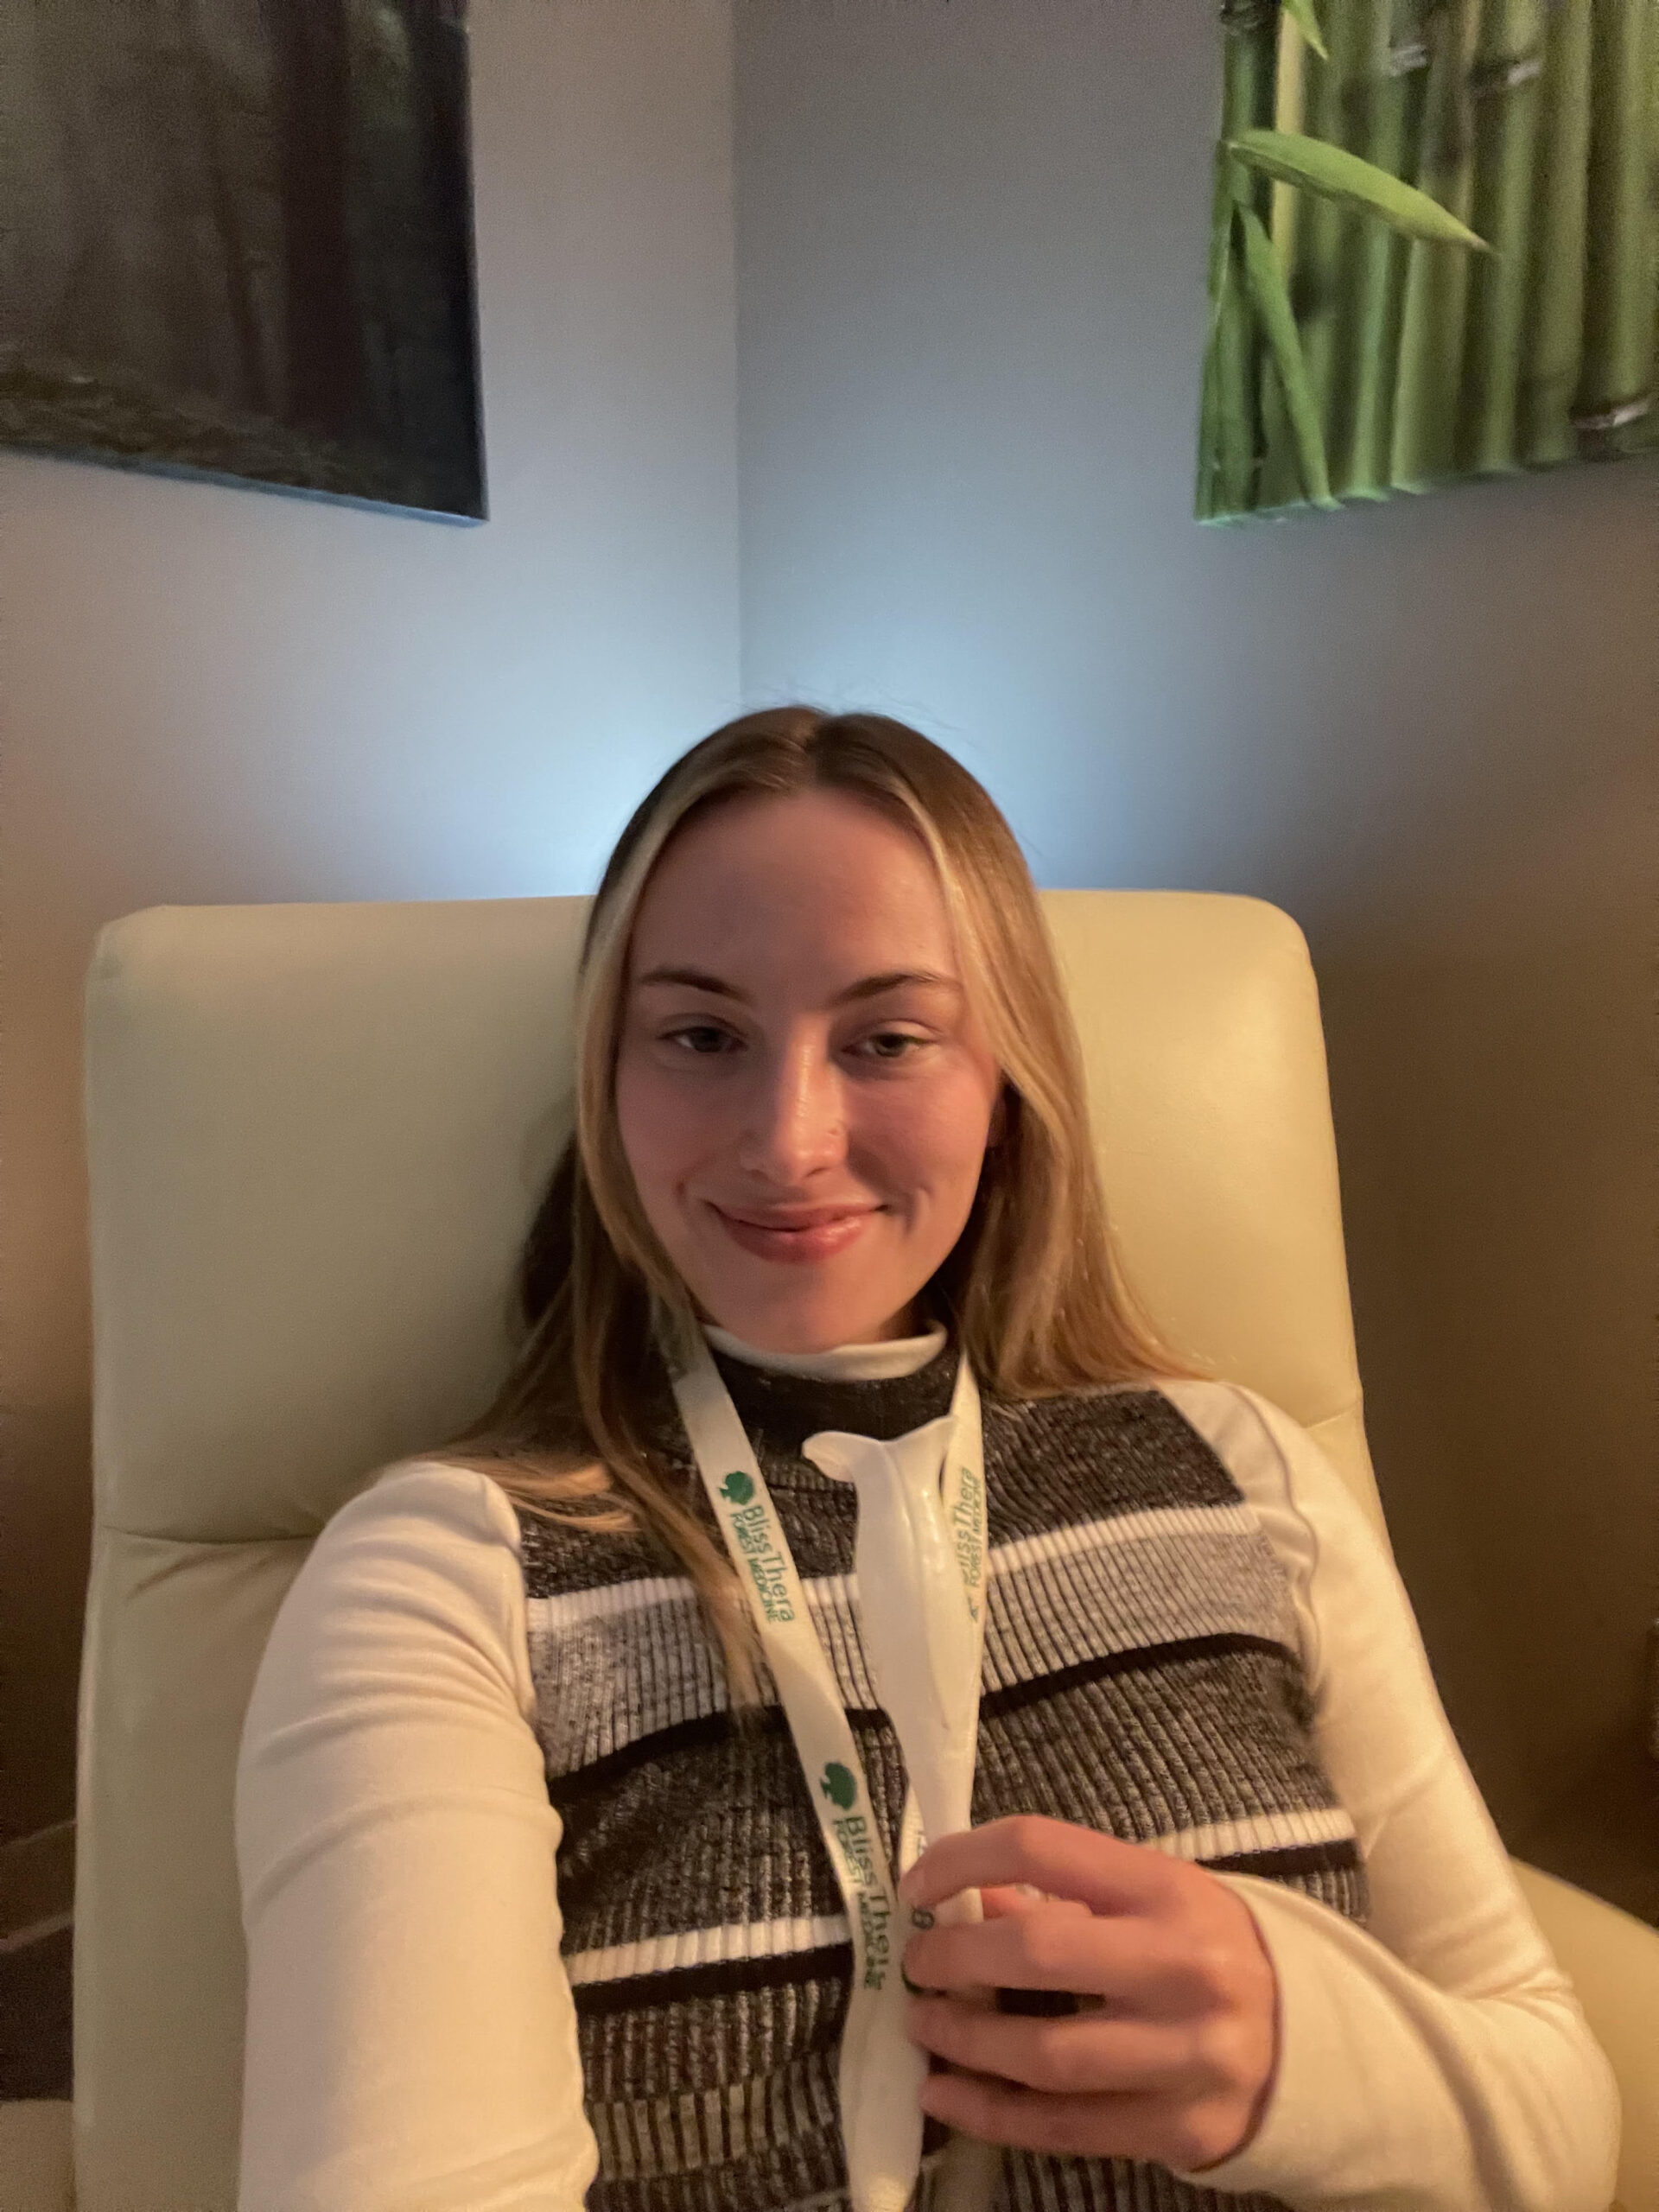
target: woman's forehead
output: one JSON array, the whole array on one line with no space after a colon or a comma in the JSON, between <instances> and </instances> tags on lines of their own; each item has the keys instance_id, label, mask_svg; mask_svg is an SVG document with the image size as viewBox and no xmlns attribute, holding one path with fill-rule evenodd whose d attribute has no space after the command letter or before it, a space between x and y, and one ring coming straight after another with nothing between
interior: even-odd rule
<instances>
[{"instance_id":1,"label":"woman's forehead","mask_svg":"<svg viewBox=\"0 0 1659 2212\"><path fill-rule=\"evenodd\" d=\"M873 962L871 970L925 968L949 976L955 973L949 915L931 858L917 837L873 808L836 792L813 791L792 797L734 801L696 821L669 845L647 884L635 918L630 965L636 975L666 960L685 960L694 947L765 963L821 948L838 959Z\"/></svg>"}]
</instances>

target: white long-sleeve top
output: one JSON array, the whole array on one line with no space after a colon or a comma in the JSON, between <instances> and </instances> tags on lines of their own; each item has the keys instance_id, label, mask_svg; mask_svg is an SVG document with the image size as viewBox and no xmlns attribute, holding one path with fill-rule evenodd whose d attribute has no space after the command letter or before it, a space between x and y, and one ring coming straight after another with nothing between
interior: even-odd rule
<instances>
[{"instance_id":1,"label":"white long-sleeve top","mask_svg":"<svg viewBox=\"0 0 1659 2212\"><path fill-rule=\"evenodd\" d=\"M239 2212L578 2212L598 2159L584 2109L573 1998L562 1963L555 1859L562 1827L549 1800L535 1721L517 1516L486 1475L432 1460L392 1466L328 1522L283 1604L253 1689L238 1766L236 1827L249 1974ZM1313 1711L1315 1743L1365 1855L1373 1903L1369 1929L1271 1879L1219 1873L1250 1907L1279 1980L1279 2055L1263 2117L1247 2150L1189 2178L1225 2191L1263 2191L1306 2212L1602 2212L1614 2189L1619 2109L1611 2070L1538 1928L1443 1713L1403 1585L1339 1478L1306 1431L1258 1395L1230 1384L1178 1381L1159 1386L1224 1459L1287 1573ZM938 1336L773 1363L845 1376L904 1372L932 1356ZM766 1361L716 1331L721 1349Z\"/></svg>"}]
</instances>

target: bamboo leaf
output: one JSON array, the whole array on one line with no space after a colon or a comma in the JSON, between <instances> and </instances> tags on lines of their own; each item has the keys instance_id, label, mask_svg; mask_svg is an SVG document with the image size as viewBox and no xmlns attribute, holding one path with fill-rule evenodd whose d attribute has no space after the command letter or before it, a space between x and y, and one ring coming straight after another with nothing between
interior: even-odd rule
<instances>
[{"instance_id":1,"label":"bamboo leaf","mask_svg":"<svg viewBox=\"0 0 1659 2212\"><path fill-rule=\"evenodd\" d=\"M1228 150L1238 162L1265 175L1380 218L1402 233L1433 243L1454 244L1484 252L1491 251L1485 242L1427 194L1340 148L1311 137L1253 128L1227 141Z\"/></svg>"},{"instance_id":2,"label":"bamboo leaf","mask_svg":"<svg viewBox=\"0 0 1659 2212\"><path fill-rule=\"evenodd\" d=\"M1282 0L1283 10L1293 18L1306 41L1321 59L1328 59L1327 49L1321 35L1313 0Z\"/></svg>"},{"instance_id":3,"label":"bamboo leaf","mask_svg":"<svg viewBox=\"0 0 1659 2212\"><path fill-rule=\"evenodd\" d=\"M1291 302L1272 243L1266 228L1253 210L1238 210L1238 219L1243 227L1245 269L1251 299L1274 359L1295 444L1304 490L1309 499L1320 507L1332 510L1340 505L1331 493L1319 407L1307 375Z\"/></svg>"}]
</instances>

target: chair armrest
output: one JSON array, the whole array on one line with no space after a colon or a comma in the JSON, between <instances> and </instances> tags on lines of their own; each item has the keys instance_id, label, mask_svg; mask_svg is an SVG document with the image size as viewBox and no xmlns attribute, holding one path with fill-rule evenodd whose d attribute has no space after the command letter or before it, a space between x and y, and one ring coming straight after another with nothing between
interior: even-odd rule
<instances>
[{"instance_id":1,"label":"chair armrest","mask_svg":"<svg viewBox=\"0 0 1659 2212\"><path fill-rule=\"evenodd\" d=\"M1618 2212L1659 2212L1659 1930L1559 1878L1515 1859L1521 1886L1557 1960L1573 1984L1591 2028L1614 2067L1623 2108L1623 2132L1618 2171Z\"/></svg>"},{"instance_id":2,"label":"chair armrest","mask_svg":"<svg viewBox=\"0 0 1659 2212\"><path fill-rule=\"evenodd\" d=\"M19 2101L0 2102L0 2202L9 2212L73 2212L72 2137L72 2106L67 2101Z\"/></svg>"}]
</instances>

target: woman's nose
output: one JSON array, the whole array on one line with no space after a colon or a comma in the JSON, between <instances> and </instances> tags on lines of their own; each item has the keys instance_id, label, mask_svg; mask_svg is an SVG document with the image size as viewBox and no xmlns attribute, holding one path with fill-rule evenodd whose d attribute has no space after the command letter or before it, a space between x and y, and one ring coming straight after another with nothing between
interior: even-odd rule
<instances>
[{"instance_id":1,"label":"woman's nose","mask_svg":"<svg viewBox=\"0 0 1659 2212\"><path fill-rule=\"evenodd\" d=\"M845 1103L840 1072L821 1052L804 1050L780 1056L753 1088L739 1144L738 1166L781 1185L798 1186L821 1167L836 1165L845 1155L847 1132Z\"/></svg>"}]
</instances>

